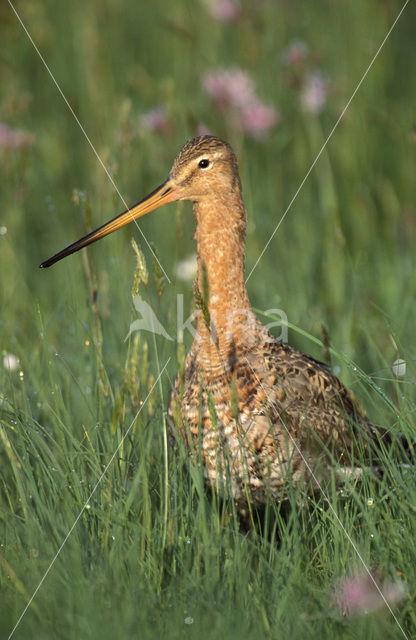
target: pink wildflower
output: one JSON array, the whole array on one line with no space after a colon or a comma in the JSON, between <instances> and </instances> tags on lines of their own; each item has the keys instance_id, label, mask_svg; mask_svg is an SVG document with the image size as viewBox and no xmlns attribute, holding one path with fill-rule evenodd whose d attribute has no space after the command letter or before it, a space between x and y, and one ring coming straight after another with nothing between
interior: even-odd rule
<instances>
[{"instance_id":1,"label":"pink wildflower","mask_svg":"<svg viewBox=\"0 0 416 640\"><path fill-rule=\"evenodd\" d=\"M303 80L301 93L300 97L301 103L305 111L314 114L319 114L323 109L326 103L328 92L328 82L324 75L320 72L312 72L314 73L307 74Z\"/></svg>"},{"instance_id":2,"label":"pink wildflower","mask_svg":"<svg viewBox=\"0 0 416 640\"><path fill-rule=\"evenodd\" d=\"M275 125L280 121L280 113L273 107L267 106L260 101L256 95L254 82L249 74L238 68L231 68L224 70L207 73L203 76L202 83L203 88L213 101L216 108L227 116L233 125L253 137L262 137Z\"/></svg>"},{"instance_id":3,"label":"pink wildflower","mask_svg":"<svg viewBox=\"0 0 416 640\"><path fill-rule=\"evenodd\" d=\"M232 68L225 70L206 73L202 79L202 85L207 94L210 96L217 108L223 111L234 107L241 108L253 101L255 88L254 83L248 74L240 69L236 68Z\"/></svg>"},{"instance_id":4,"label":"pink wildflower","mask_svg":"<svg viewBox=\"0 0 416 640\"><path fill-rule=\"evenodd\" d=\"M242 9L240 3L236 1L230 0L216 0L209 4L209 11L212 17L217 20L223 22L233 22L237 20L241 17L242 13Z\"/></svg>"},{"instance_id":5,"label":"pink wildflower","mask_svg":"<svg viewBox=\"0 0 416 640\"><path fill-rule=\"evenodd\" d=\"M35 139L35 135L27 131L21 130L14 130L9 127L6 123L0 123L0 148L9 149L17 149L26 146L30 146L34 144Z\"/></svg>"},{"instance_id":6,"label":"pink wildflower","mask_svg":"<svg viewBox=\"0 0 416 640\"><path fill-rule=\"evenodd\" d=\"M297 67L304 63L307 59L308 55L308 48L305 42L300 40L296 40L289 44L289 45L282 55L282 60L285 65L289 67Z\"/></svg>"},{"instance_id":7,"label":"pink wildflower","mask_svg":"<svg viewBox=\"0 0 416 640\"><path fill-rule=\"evenodd\" d=\"M244 107L242 111L242 127L245 132L253 135L253 137L262 137L274 126L280 122L280 114L277 109L265 105L258 101Z\"/></svg>"},{"instance_id":8,"label":"pink wildflower","mask_svg":"<svg viewBox=\"0 0 416 640\"><path fill-rule=\"evenodd\" d=\"M374 576L374 582L368 574L361 574L352 576L340 580L334 592L334 602L344 615L351 614L367 613L375 611L387 605L385 601L391 606L401 601L404 597L407 590L404 582L397 580L385 580L381 582Z\"/></svg>"},{"instance_id":9,"label":"pink wildflower","mask_svg":"<svg viewBox=\"0 0 416 640\"><path fill-rule=\"evenodd\" d=\"M158 106L148 111L141 115L140 121L143 127L151 131L161 134L169 134L171 131L171 122L167 114L166 109L162 106Z\"/></svg>"}]
</instances>

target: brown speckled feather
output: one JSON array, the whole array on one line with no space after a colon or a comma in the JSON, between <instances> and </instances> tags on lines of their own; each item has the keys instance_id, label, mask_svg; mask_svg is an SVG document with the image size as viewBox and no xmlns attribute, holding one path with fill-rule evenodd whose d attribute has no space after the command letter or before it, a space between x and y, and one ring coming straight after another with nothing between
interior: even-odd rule
<instances>
[{"instance_id":1,"label":"brown speckled feather","mask_svg":"<svg viewBox=\"0 0 416 640\"><path fill-rule=\"evenodd\" d=\"M253 504L263 504L268 494L278 499L283 497L289 474L291 482L310 480L311 471L321 481L327 473L334 456L346 468L353 464L351 448L351 432L360 429L364 443L374 435L370 425L347 390L325 365L276 340L260 325L255 345L248 346L236 340L233 344L234 365L227 370L213 373L199 361L198 352L192 349L186 359L183 380L179 375L172 394L169 411L187 447L197 455L202 454L206 475L212 484L223 491L230 487L234 497L241 505L245 504L248 490ZM307 466L299 451L307 460Z\"/></svg>"},{"instance_id":2,"label":"brown speckled feather","mask_svg":"<svg viewBox=\"0 0 416 640\"><path fill-rule=\"evenodd\" d=\"M192 455L202 456L206 478L221 491L230 493L243 508L249 500L258 505L264 503L268 495L276 499L282 498L289 483L310 481L312 487L324 477L335 460L347 468L355 463L351 434L365 445L375 436L372 427L349 392L327 366L275 339L258 320L251 309L244 280L244 254L245 214L236 159L229 145L213 137L203 136L187 143L175 161L171 175L185 187L185 199L193 199L198 250L198 279L199 305L195 340L185 362L183 377L178 376L168 410L173 420L175 436L181 438ZM198 166L201 159L210 164L206 169Z\"/></svg>"},{"instance_id":3,"label":"brown speckled feather","mask_svg":"<svg viewBox=\"0 0 416 640\"><path fill-rule=\"evenodd\" d=\"M376 433L348 391L325 365L276 340L257 319L250 306L244 278L244 254L246 219L236 157L228 144L212 136L201 136L188 142L179 153L165 182L134 206L43 262L41 267L47 267L147 213L175 200L192 200L196 226L198 273L196 284L197 322L195 339L185 362L183 377L177 378L169 406L173 434L182 439L190 453L202 458L206 477L219 491L231 493L243 509L249 500L254 504L263 504L268 496L278 499L284 496L288 485L311 480L310 487L318 486L334 462L345 468L354 464L354 449L358 439L366 447Z\"/></svg>"}]
</instances>

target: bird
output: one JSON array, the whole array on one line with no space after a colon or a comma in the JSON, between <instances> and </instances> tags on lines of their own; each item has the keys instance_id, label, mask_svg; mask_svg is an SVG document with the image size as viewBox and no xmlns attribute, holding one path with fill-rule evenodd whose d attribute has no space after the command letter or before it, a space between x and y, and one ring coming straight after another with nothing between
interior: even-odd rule
<instances>
[{"instance_id":1,"label":"bird","mask_svg":"<svg viewBox=\"0 0 416 640\"><path fill-rule=\"evenodd\" d=\"M327 365L279 340L268 331L251 308L245 281L245 245L246 215L236 155L228 143L212 135L202 135L189 140L178 153L166 180L146 197L132 207L43 262L40 267L45 268L140 217L173 201L191 200L196 224L197 272L194 288L196 312L196 331L193 343L173 387L168 408L171 437L184 445L190 457L201 462L207 483L221 494L231 496L242 513L249 507L262 507L268 500L283 501L291 487L303 485L316 492L335 466L348 474L355 468L357 443L362 443L365 452L380 434L366 416L354 397Z\"/></svg>"}]
</instances>

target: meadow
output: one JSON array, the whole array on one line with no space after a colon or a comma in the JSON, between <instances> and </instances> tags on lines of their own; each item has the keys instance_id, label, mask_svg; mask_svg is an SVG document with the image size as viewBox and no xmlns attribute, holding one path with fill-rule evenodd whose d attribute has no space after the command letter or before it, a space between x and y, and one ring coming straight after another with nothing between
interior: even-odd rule
<instances>
[{"instance_id":1,"label":"meadow","mask_svg":"<svg viewBox=\"0 0 416 640\"><path fill-rule=\"evenodd\" d=\"M208 131L231 142L238 157L248 218L246 264L250 300L264 322L272 321L269 309L280 309L289 320L288 342L321 360L326 359L376 423L414 442L416 398L415 331L416 153L414 47L415 3L410 0L327 144L322 147L404 4L395 0L351 2L269 0L152 2L17 0L14 5L34 43L28 37L8 1L0 4L0 637L17 639L130 638L150 639L411 638L416 637L416 466L401 463L401 445L383 452L383 474L366 473L361 483L350 483L341 495L331 484L324 495L308 498L293 490L286 504L267 504L261 525L243 531L232 500L221 500L206 489L201 468L190 463L183 448L173 449L167 441L166 408L172 383L193 337L177 320L181 304L185 320L192 311L194 227L190 203L171 204L123 230L50 268L40 271L38 264L60 249L140 199L164 180L179 149L191 136ZM140 317L132 299L138 293L173 339L129 328ZM34 47L35 43L74 113L68 107ZM365 568L369 570L391 608L383 601ZM298 190L319 152L320 157Z\"/></svg>"}]
</instances>

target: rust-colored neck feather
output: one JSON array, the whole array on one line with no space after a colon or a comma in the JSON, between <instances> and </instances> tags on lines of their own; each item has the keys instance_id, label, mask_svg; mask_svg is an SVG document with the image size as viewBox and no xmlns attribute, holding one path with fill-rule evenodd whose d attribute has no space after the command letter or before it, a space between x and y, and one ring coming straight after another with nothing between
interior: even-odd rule
<instances>
[{"instance_id":1,"label":"rust-colored neck feather","mask_svg":"<svg viewBox=\"0 0 416 640\"><path fill-rule=\"evenodd\" d=\"M197 241L198 265L198 288L208 308L209 319L207 327L207 314L202 311L199 304L197 312L197 332L193 348L197 352L200 361L209 364L211 370L222 366L223 361L228 359L231 351L235 348L235 343L241 336L241 327L246 325L248 320L255 323L255 316L251 310L245 283L244 270L244 262L246 215L239 187L209 196L194 204L194 213L197 225L195 237Z\"/></svg>"}]
</instances>

